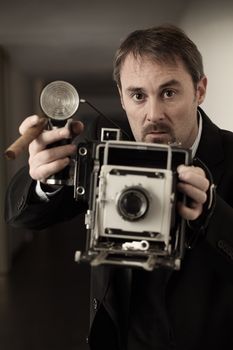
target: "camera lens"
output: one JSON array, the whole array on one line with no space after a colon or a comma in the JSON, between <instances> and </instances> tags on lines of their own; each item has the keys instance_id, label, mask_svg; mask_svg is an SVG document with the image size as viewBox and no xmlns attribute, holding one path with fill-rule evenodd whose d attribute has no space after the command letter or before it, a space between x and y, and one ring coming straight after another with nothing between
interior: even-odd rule
<instances>
[{"instance_id":1,"label":"camera lens","mask_svg":"<svg viewBox=\"0 0 233 350\"><path fill-rule=\"evenodd\" d=\"M118 198L117 203L117 208L119 213L125 220L132 221L138 220L142 218L146 213L147 212L149 203L148 198L145 192L145 191L140 188L135 187L131 187L126 189L121 192Z\"/></svg>"}]
</instances>

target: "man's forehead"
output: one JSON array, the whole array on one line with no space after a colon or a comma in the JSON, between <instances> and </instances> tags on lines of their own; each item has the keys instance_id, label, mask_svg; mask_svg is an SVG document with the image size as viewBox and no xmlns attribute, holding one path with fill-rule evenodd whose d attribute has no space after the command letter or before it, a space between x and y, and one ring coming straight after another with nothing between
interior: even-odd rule
<instances>
[{"instance_id":1,"label":"man's forehead","mask_svg":"<svg viewBox=\"0 0 233 350\"><path fill-rule=\"evenodd\" d=\"M135 55L131 53L126 56L121 68L122 69L125 67L130 67L134 69L139 69L143 66L148 66L148 65L173 67L177 67L181 65L183 66L183 62L177 57L169 57L165 59L159 58L153 56L148 54L140 55L139 54Z\"/></svg>"},{"instance_id":2,"label":"man's forehead","mask_svg":"<svg viewBox=\"0 0 233 350\"><path fill-rule=\"evenodd\" d=\"M129 54L125 59L122 65L120 73L121 88L127 89L133 86L136 88L141 88L149 83L156 84L157 87L177 84L186 81L190 81L192 84L192 78L186 67L181 59L177 58L177 59L174 58L168 61L161 61L154 58L148 55L142 55L144 56Z\"/></svg>"},{"instance_id":3,"label":"man's forehead","mask_svg":"<svg viewBox=\"0 0 233 350\"><path fill-rule=\"evenodd\" d=\"M129 54L125 59L121 66L120 75L121 81L124 76L128 79L131 75L134 78L138 77L142 77L146 74L150 75L151 74L155 74L164 75L168 74L169 75L174 73L175 74L179 72L183 72L188 73L186 68L183 63L180 59L172 59L168 61L162 61L146 55L140 56L134 56L133 54Z\"/></svg>"},{"instance_id":4,"label":"man's forehead","mask_svg":"<svg viewBox=\"0 0 233 350\"><path fill-rule=\"evenodd\" d=\"M124 80L127 86L131 81L138 81L136 80L142 81L154 79L163 81L170 80L175 80L178 74L184 74L182 73L188 74L182 62L181 61L163 62L159 61L147 56L138 56L136 57L131 54L127 56L121 68L120 79L121 77L121 84Z\"/></svg>"}]
</instances>

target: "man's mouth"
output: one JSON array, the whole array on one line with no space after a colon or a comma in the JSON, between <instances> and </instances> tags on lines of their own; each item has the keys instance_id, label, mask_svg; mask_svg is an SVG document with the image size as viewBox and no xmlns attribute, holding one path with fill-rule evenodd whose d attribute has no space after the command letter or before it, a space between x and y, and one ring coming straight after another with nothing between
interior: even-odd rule
<instances>
[{"instance_id":1,"label":"man's mouth","mask_svg":"<svg viewBox=\"0 0 233 350\"><path fill-rule=\"evenodd\" d=\"M150 131L144 134L143 140L147 142L151 142L166 143L171 139L170 133L160 130L156 130L158 131Z\"/></svg>"},{"instance_id":2,"label":"man's mouth","mask_svg":"<svg viewBox=\"0 0 233 350\"><path fill-rule=\"evenodd\" d=\"M172 137L170 128L166 125L147 125L149 126L145 127L142 133L142 140L148 142L168 143L171 139Z\"/></svg>"},{"instance_id":3,"label":"man's mouth","mask_svg":"<svg viewBox=\"0 0 233 350\"><path fill-rule=\"evenodd\" d=\"M155 131L157 132L153 132L147 133L144 137L144 139L147 141L148 140L153 142L158 141L156 142L161 142L165 140L166 142L169 138L170 140L170 137L168 133L161 131Z\"/></svg>"},{"instance_id":4,"label":"man's mouth","mask_svg":"<svg viewBox=\"0 0 233 350\"><path fill-rule=\"evenodd\" d=\"M163 131L152 131L146 134L149 134L154 135L158 135L167 134L167 132Z\"/></svg>"}]
</instances>

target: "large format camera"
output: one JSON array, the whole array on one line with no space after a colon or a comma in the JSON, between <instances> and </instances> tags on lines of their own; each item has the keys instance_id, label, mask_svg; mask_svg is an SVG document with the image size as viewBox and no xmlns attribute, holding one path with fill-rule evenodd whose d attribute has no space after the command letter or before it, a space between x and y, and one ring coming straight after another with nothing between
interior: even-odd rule
<instances>
[{"instance_id":1,"label":"large format camera","mask_svg":"<svg viewBox=\"0 0 233 350\"><path fill-rule=\"evenodd\" d=\"M178 270L184 251L184 242L185 222L176 211L176 202L187 200L177 190L177 175L176 171L178 164L190 164L190 152L178 147L166 145L139 143L127 141L121 141L121 129L108 129L102 128L101 142L89 142L79 144L77 157L72 166L66 168L61 172L48 179L47 184L74 185L74 196L76 200L81 202L85 201L88 205L86 216L87 239L86 252L76 252L76 261L87 260L94 266L102 264L110 264L141 267L149 271L161 266ZM42 109L49 119L52 128L63 126L66 122L69 127L69 121L77 109L80 102L86 102L103 116L103 114L87 101L79 98L77 91L71 84L61 81L56 81L47 85L42 92L40 102ZM112 120L111 125L116 125Z\"/></svg>"},{"instance_id":2,"label":"large format camera","mask_svg":"<svg viewBox=\"0 0 233 350\"><path fill-rule=\"evenodd\" d=\"M184 230L185 222L176 212L176 201L186 201L185 197L176 191L177 179L176 169L179 164L190 164L190 155L189 151L174 146L155 144L140 143L116 140L99 142L83 143L79 145L74 178L74 195L77 200L87 201L88 205L85 221L87 232L87 246L85 254L76 253L76 260L87 260L94 266L102 264L109 264L141 267L147 270L152 270L160 266L175 269L179 269L184 250ZM103 133L114 136L118 135L119 130L108 130L104 129Z\"/></svg>"}]
</instances>

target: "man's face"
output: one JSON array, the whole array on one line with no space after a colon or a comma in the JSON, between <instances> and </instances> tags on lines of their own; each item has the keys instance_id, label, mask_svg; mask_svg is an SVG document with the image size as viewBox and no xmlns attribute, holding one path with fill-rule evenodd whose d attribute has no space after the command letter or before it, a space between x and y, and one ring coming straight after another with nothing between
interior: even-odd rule
<instances>
[{"instance_id":1,"label":"man's face","mask_svg":"<svg viewBox=\"0 0 233 350\"><path fill-rule=\"evenodd\" d=\"M170 144L175 143L181 144L185 148L191 147L197 135L198 130L197 115L197 107L204 99L206 87L206 78L202 78L195 89L190 75L185 68L182 62L177 59L176 64L156 62L145 56L136 59L133 55L128 55L122 65L120 74L121 86L119 89L122 105L125 110L133 133L136 141Z\"/></svg>"}]
</instances>

